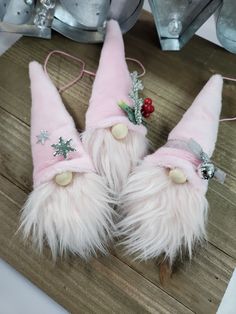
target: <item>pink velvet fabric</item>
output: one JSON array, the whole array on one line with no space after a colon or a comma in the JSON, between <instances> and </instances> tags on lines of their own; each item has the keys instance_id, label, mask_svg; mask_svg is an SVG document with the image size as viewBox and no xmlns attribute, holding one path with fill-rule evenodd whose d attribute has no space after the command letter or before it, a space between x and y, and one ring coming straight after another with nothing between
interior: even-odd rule
<instances>
[{"instance_id":1,"label":"pink velvet fabric","mask_svg":"<svg viewBox=\"0 0 236 314\"><path fill-rule=\"evenodd\" d=\"M34 168L33 175L34 187L39 185L52 179L55 175L65 171L82 172L94 171L92 163L89 157L84 150L72 118L66 110L59 94L56 88L39 63L32 61L29 66L29 71L31 83L31 95L32 99L31 120L31 144ZM54 150L51 146L53 144L57 144L60 136L65 140L72 139L71 146L77 150L68 154L68 159L65 160L63 156L53 156ZM37 134L38 136L42 130L48 131L49 135L49 140L46 141L44 145L37 143Z\"/></svg>"},{"instance_id":2,"label":"pink velvet fabric","mask_svg":"<svg viewBox=\"0 0 236 314\"><path fill-rule=\"evenodd\" d=\"M210 157L212 156L217 138L219 120L222 104L222 96L223 78L219 75L213 75L198 95L190 107L185 113L180 121L174 129L170 133L167 140L183 140L187 141L192 138L197 142ZM200 162L196 160L196 157L190 153L180 149L166 147L162 147L153 154L146 157L145 160L153 164L163 166L169 168L175 168L177 167L183 170L189 181L191 183L198 189L206 192L207 188L207 181L200 178L197 173L196 169Z\"/></svg>"},{"instance_id":3,"label":"pink velvet fabric","mask_svg":"<svg viewBox=\"0 0 236 314\"><path fill-rule=\"evenodd\" d=\"M86 129L106 128L114 125L118 123L122 123L128 126L129 129L146 135L146 128L142 125L135 125L129 121L125 113L118 107L118 102L121 100L132 106L132 102L129 96L132 84L130 74L126 63L123 38L118 22L114 20L109 20L107 24L106 36L101 53L99 65L94 82L88 110L86 116Z\"/></svg>"},{"instance_id":4,"label":"pink velvet fabric","mask_svg":"<svg viewBox=\"0 0 236 314\"><path fill-rule=\"evenodd\" d=\"M169 135L168 139L193 138L196 142L200 144L206 154L207 153L211 158L214 150L218 132L219 120L222 104L222 95L223 79L221 75L213 75L209 80L201 91L196 98L191 106L186 112L183 116L181 120Z\"/></svg>"}]
</instances>

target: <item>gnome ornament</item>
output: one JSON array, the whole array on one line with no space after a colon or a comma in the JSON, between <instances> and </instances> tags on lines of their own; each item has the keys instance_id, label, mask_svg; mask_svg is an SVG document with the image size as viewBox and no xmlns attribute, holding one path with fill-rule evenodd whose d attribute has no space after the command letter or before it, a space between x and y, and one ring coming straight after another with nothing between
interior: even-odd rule
<instances>
[{"instance_id":1,"label":"gnome ornament","mask_svg":"<svg viewBox=\"0 0 236 314\"><path fill-rule=\"evenodd\" d=\"M205 238L205 226L207 218L208 203L205 195L208 187L208 180L214 176L223 181L224 175L210 160L216 143L221 107L221 99L223 79L220 75L213 75L174 129L170 133L166 144L154 153L146 157L130 176L123 190L121 198L124 218L118 225L120 235L124 236L123 243L126 247L128 253L136 255L138 259L144 260L164 255L166 261L171 265L177 255L186 250L191 258L193 247Z\"/></svg>"},{"instance_id":2,"label":"gnome ornament","mask_svg":"<svg viewBox=\"0 0 236 314\"><path fill-rule=\"evenodd\" d=\"M142 111L143 101L138 95L138 91L143 88L141 82L138 78L137 72L130 74L126 63L125 56L123 38L118 22L114 20L107 21L105 39L101 53L99 65L94 82L88 110L86 116L86 129L83 135L83 142L92 159L96 169L102 176L106 178L108 184L115 194L119 193L130 172L140 159L144 157L147 151L147 140L145 136L147 131L144 125L142 113L148 114Z\"/></svg>"},{"instance_id":3,"label":"gnome ornament","mask_svg":"<svg viewBox=\"0 0 236 314\"><path fill-rule=\"evenodd\" d=\"M39 63L31 62L29 68L31 84L32 103L31 120L31 143L34 169L33 176L34 188L22 210L21 225L26 239L31 233L33 241L41 252L45 241L47 242L52 252L53 257L68 251L86 258L97 250L104 252L106 242L111 236L114 226L112 220L112 210L109 204L108 191L103 178L96 174L90 158L84 149L72 118L66 110L56 88Z\"/></svg>"}]
</instances>

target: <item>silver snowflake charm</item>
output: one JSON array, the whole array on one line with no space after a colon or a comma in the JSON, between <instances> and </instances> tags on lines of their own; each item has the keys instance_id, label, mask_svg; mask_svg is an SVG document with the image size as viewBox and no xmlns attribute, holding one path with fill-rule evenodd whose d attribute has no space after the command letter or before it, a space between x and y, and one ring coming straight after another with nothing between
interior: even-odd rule
<instances>
[{"instance_id":1,"label":"silver snowflake charm","mask_svg":"<svg viewBox=\"0 0 236 314\"><path fill-rule=\"evenodd\" d=\"M44 145L47 140L49 140L49 135L48 131L44 130L41 130L39 135L35 136L37 137L37 144L41 143L39 144Z\"/></svg>"},{"instance_id":2,"label":"silver snowflake charm","mask_svg":"<svg viewBox=\"0 0 236 314\"><path fill-rule=\"evenodd\" d=\"M71 143L72 139L68 140L64 140L61 136L59 139L59 142L56 144L51 145L54 149L55 151L53 155L56 156L63 156L65 160L66 159L67 159L69 152L73 152L77 150L76 149L72 147L71 148Z\"/></svg>"}]
</instances>

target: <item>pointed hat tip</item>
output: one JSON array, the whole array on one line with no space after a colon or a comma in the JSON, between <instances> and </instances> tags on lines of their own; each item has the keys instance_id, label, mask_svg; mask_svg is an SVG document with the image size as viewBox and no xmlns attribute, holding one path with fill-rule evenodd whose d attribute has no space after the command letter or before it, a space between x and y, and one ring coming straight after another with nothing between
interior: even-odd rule
<instances>
[{"instance_id":1,"label":"pointed hat tip","mask_svg":"<svg viewBox=\"0 0 236 314\"><path fill-rule=\"evenodd\" d=\"M120 26L118 21L114 19L111 19L107 21L107 29L110 29L108 30L113 29L120 29Z\"/></svg>"},{"instance_id":2,"label":"pointed hat tip","mask_svg":"<svg viewBox=\"0 0 236 314\"><path fill-rule=\"evenodd\" d=\"M41 71L41 73L43 72L44 73L43 67L42 66L39 62L35 61L31 61L29 64L29 74L31 79L33 75L38 75Z\"/></svg>"},{"instance_id":3,"label":"pointed hat tip","mask_svg":"<svg viewBox=\"0 0 236 314\"><path fill-rule=\"evenodd\" d=\"M119 24L119 22L115 19L112 18L106 22L109 24Z\"/></svg>"},{"instance_id":4,"label":"pointed hat tip","mask_svg":"<svg viewBox=\"0 0 236 314\"><path fill-rule=\"evenodd\" d=\"M222 75L218 74L213 74L215 75L212 75L209 81L213 82L214 83L218 83L223 84L223 79Z\"/></svg>"},{"instance_id":5,"label":"pointed hat tip","mask_svg":"<svg viewBox=\"0 0 236 314\"><path fill-rule=\"evenodd\" d=\"M42 65L38 62L34 60L30 62L29 65L29 69L38 68L42 68Z\"/></svg>"},{"instance_id":6,"label":"pointed hat tip","mask_svg":"<svg viewBox=\"0 0 236 314\"><path fill-rule=\"evenodd\" d=\"M222 75L218 74L213 74L208 80L202 90L203 91L209 90L207 91L213 90L211 91L222 93L223 83L223 79Z\"/></svg>"}]
</instances>

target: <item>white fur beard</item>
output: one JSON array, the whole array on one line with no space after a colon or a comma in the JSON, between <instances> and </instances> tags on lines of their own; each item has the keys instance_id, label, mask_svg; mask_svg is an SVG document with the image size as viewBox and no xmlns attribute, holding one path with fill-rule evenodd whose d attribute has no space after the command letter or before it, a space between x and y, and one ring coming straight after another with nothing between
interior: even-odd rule
<instances>
[{"instance_id":1,"label":"white fur beard","mask_svg":"<svg viewBox=\"0 0 236 314\"><path fill-rule=\"evenodd\" d=\"M119 236L124 236L122 243L126 248L128 254L134 254L136 259L145 260L157 257L163 254L169 261L171 265L177 255L182 253L182 249L187 252L191 258L194 245L202 242L205 238L205 224L207 220L208 204L205 196L188 183L182 184L174 184L169 177L166 169L159 167L150 166L148 163L143 162L130 176L121 196L121 204L123 219L119 222L117 227Z\"/></svg>"},{"instance_id":2,"label":"white fur beard","mask_svg":"<svg viewBox=\"0 0 236 314\"><path fill-rule=\"evenodd\" d=\"M103 179L95 173L83 173L79 174L74 174L73 182L69 185L65 187L59 186L53 181L44 184L36 188L30 195L22 210L20 230L22 228L25 239L32 235L33 244L42 252L44 242L47 242L51 250L54 260L57 255L69 252L76 254L86 259L98 251L106 254L106 245L108 240L112 238L112 234L115 230L113 219L114 212L109 203L111 200L108 196L108 191Z\"/></svg>"},{"instance_id":3,"label":"white fur beard","mask_svg":"<svg viewBox=\"0 0 236 314\"><path fill-rule=\"evenodd\" d=\"M116 140L109 129L96 129L83 132L83 142L92 159L97 172L105 178L109 187L113 192L115 197L119 194L127 180L128 175L142 158L147 154L148 146L148 141L145 136L133 131L129 131L127 137L122 140Z\"/></svg>"}]
</instances>

